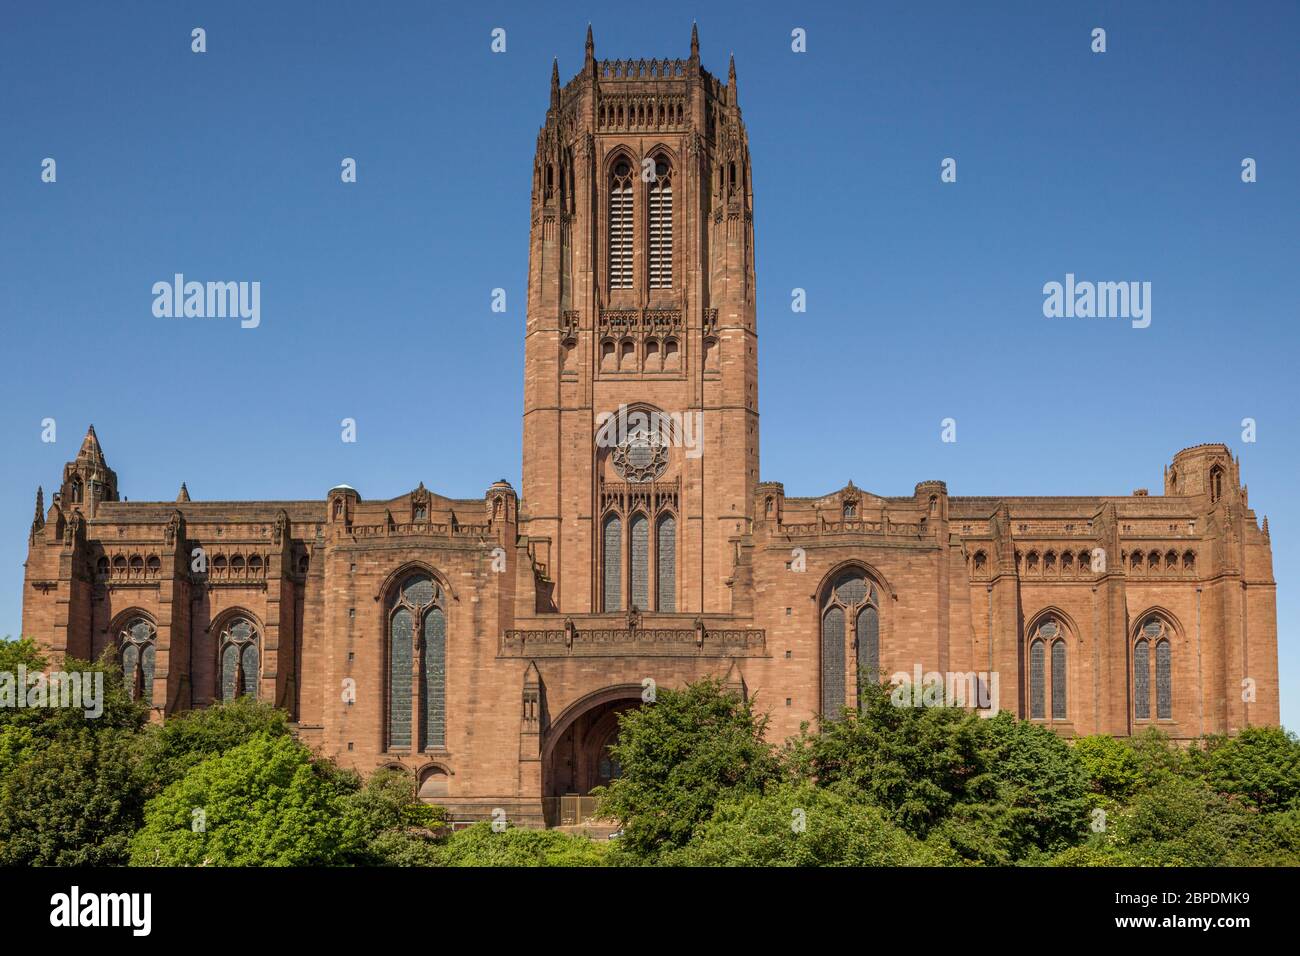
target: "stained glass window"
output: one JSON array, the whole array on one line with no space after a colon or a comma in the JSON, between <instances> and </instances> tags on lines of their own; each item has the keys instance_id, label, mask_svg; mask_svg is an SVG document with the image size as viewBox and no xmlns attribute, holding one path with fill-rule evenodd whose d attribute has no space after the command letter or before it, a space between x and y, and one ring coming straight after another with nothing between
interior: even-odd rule
<instances>
[{"instance_id":1,"label":"stained glass window","mask_svg":"<svg viewBox=\"0 0 1300 956\"><path fill-rule=\"evenodd\" d=\"M675 517L669 514L659 517L656 542L658 571L657 586L657 609L663 612L674 612L676 608L675 572L676 552Z\"/></svg>"},{"instance_id":2,"label":"stained glass window","mask_svg":"<svg viewBox=\"0 0 1300 956\"><path fill-rule=\"evenodd\" d=\"M423 737L422 745L425 750L446 747L446 720L445 703L446 681L446 646L445 617L441 608L433 607L426 612L422 629L424 648L422 663L424 673L421 722Z\"/></svg>"},{"instance_id":3,"label":"stained glass window","mask_svg":"<svg viewBox=\"0 0 1300 956\"><path fill-rule=\"evenodd\" d=\"M257 697L260 672L259 648L257 642L257 629L250 619L240 617L233 619L221 633L220 642L220 666L219 684L222 701L231 701L238 695Z\"/></svg>"},{"instance_id":4,"label":"stained glass window","mask_svg":"<svg viewBox=\"0 0 1300 956\"><path fill-rule=\"evenodd\" d=\"M1032 719L1041 719L1046 717L1045 657L1045 650L1044 641L1035 639L1030 646L1030 715Z\"/></svg>"},{"instance_id":5,"label":"stained glass window","mask_svg":"<svg viewBox=\"0 0 1300 956\"><path fill-rule=\"evenodd\" d=\"M859 573L852 573L839 579L835 586L836 595L842 603L851 606L860 603L865 599L867 592L866 580Z\"/></svg>"},{"instance_id":6,"label":"stained glass window","mask_svg":"<svg viewBox=\"0 0 1300 956\"><path fill-rule=\"evenodd\" d=\"M843 707L845 695L845 664L844 655L845 633L845 615L842 607L833 606L824 614L822 629L822 692L821 711L826 718L833 719L839 716Z\"/></svg>"},{"instance_id":7,"label":"stained glass window","mask_svg":"<svg viewBox=\"0 0 1300 956\"><path fill-rule=\"evenodd\" d=\"M1149 643L1145 638L1136 642L1133 655L1134 679L1134 711L1136 719L1150 719L1150 703L1149 686L1150 676Z\"/></svg>"},{"instance_id":8,"label":"stained glass window","mask_svg":"<svg viewBox=\"0 0 1300 956\"><path fill-rule=\"evenodd\" d=\"M1056 640L1051 646L1051 681L1052 715L1053 719L1062 720L1066 718L1067 688L1066 657L1066 643L1062 640Z\"/></svg>"},{"instance_id":9,"label":"stained glass window","mask_svg":"<svg viewBox=\"0 0 1300 956\"><path fill-rule=\"evenodd\" d=\"M865 682L878 680L880 667L879 616L876 590L861 570L848 570L835 580L824 601L822 644L822 714L832 718L838 716L846 703L846 665L851 664L857 676L857 705L861 707ZM845 630L851 620L854 628L853 659L848 661Z\"/></svg>"},{"instance_id":10,"label":"stained glass window","mask_svg":"<svg viewBox=\"0 0 1300 956\"><path fill-rule=\"evenodd\" d=\"M404 606L398 608L392 615L390 627L389 716L389 749L403 749L411 747L412 715L412 673L414 618L410 610Z\"/></svg>"},{"instance_id":11,"label":"stained glass window","mask_svg":"<svg viewBox=\"0 0 1300 956\"><path fill-rule=\"evenodd\" d=\"M622 608L621 591L621 553L622 543L621 520L618 515L612 514L605 519L603 538L603 611L611 612Z\"/></svg>"},{"instance_id":12,"label":"stained glass window","mask_svg":"<svg viewBox=\"0 0 1300 956\"><path fill-rule=\"evenodd\" d=\"M630 523L630 580L632 605L641 610L649 609L649 522L644 514L635 514Z\"/></svg>"},{"instance_id":13,"label":"stained glass window","mask_svg":"<svg viewBox=\"0 0 1300 956\"><path fill-rule=\"evenodd\" d=\"M130 696L152 706L156 632L152 623L143 618L133 618L118 635L124 681Z\"/></svg>"},{"instance_id":14,"label":"stained glass window","mask_svg":"<svg viewBox=\"0 0 1300 956\"><path fill-rule=\"evenodd\" d=\"M859 707L862 707L862 682L879 680L879 612L874 606L866 605L858 612L857 623L858 657L860 670Z\"/></svg>"},{"instance_id":15,"label":"stained glass window","mask_svg":"<svg viewBox=\"0 0 1300 956\"><path fill-rule=\"evenodd\" d=\"M1162 639L1156 643L1156 689L1157 705L1156 710L1158 719L1172 719L1171 643L1166 639Z\"/></svg>"}]
</instances>

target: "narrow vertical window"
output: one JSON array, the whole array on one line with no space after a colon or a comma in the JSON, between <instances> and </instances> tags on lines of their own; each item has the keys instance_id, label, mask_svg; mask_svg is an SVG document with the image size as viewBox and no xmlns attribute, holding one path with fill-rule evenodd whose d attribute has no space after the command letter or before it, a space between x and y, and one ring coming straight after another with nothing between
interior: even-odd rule
<instances>
[{"instance_id":1,"label":"narrow vertical window","mask_svg":"<svg viewBox=\"0 0 1300 956\"><path fill-rule=\"evenodd\" d=\"M1030 645L1030 713L1031 719L1041 719L1046 717L1046 705L1045 646L1043 641L1036 639Z\"/></svg>"},{"instance_id":2,"label":"narrow vertical window","mask_svg":"<svg viewBox=\"0 0 1300 956\"><path fill-rule=\"evenodd\" d=\"M422 750L445 748L446 744L446 719L445 704L446 682L446 640L445 615L439 607L431 607L425 614L421 630L423 642L422 668L423 672L421 707Z\"/></svg>"},{"instance_id":3,"label":"narrow vertical window","mask_svg":"<svg viewBox=\"0 0 1300 956\"><path fill-rule=\"evenodd\" d=\"M655 180L650 184L649 199L649 264L651 289L670 289L673 284L673 216L671 166L661 157L655 161Z\"/></svg>"},{"instance_id":4,"label":"narrow vertical window","mask_svg":"<svg viewBox=\"0 0 1300 956\"><path fill-rule=\"evenodd\" d=\"M405 749L411 747L412 687L412 674L414 619L410 609L400 606L393 614L390 621L389 666L389 749Z\"/></svg>"},{"instance_id":5,"label":"narrow vertical window","mask_svg":"<svg viewBox=\"0 0 1300 956\"><path fill-rule=\"evenodd\" d=\"M632 605L639 610L649 609L649 522L644 514L635 514L630 523L630 580Z\"/></svg>"},{"instance_id":6,"label":"narrow vertical window","mask_svg":"<svg viewBox=\"0 0 1300 956\"><path fill-rule=\"evenodd\" d=\"M1144 639L1140 639L1135 644L1133 656L1134 680L1134 710L1135 718L1143 720L1150 718L1150 706L1149 683L1150 678L1149 643Z\"/></svg>"},{"instance_id":7,"label":"narrow vertical window","mask_svg":"<svg viewBox=\"0 0 1300 956\"><path fill-rule=\"evenodd\" d=\"M120 657L126 689L132 698L152 706L156 631L152 623L144 618L133 618L119 634Z\"/></svg>"},{"instance_id":8,"label":"narrow vertical window","mask_svg":"<svg viewBox=\"0 0 1300 956\"><path fill-rule=\"evenodd\" d=\"M1155 652L1156 682L1156 713L1158 719L1172 719L1171 643L1166 639L1162 639L1156 643Z\"/></svg>"},{"instance_id":9,"label":"narrow vertical window","mask_svg":"<svg viewBox=\"0 0 1300 956\"><path fill-rule=\"evenodd\" d=\"M1056 720L1065 720L1067 712L1067 700L1066 645L1064 641L1058 640L1051 645L1051 681L1052 717Z\"/></svg>"},{"instance_id":10,"label":"narrow vertical window","mask_svg":"<svg viewBox=\"0 0 1300 956\"><path fill-rule=\"evenodd\" d=\"M617 514L610 514L605 520L603 528L603 564L602 609L606 612L619 611L622 607L621 590L621 561L622 535L621 520Z\"/></svg>"},{"instance_id":11,"label":"narrow vertical window","mask_svg":"<svg viewBox=\"0 0 1300 956\"><path fill-rule=\"evenodd\" d=\"M847 571L834 581L823 599L821 654L822 714L827 719L837 718L848 701L847 675L851 669L856 674L858 691L855 703L861 707L863 689L867 681L877 680L880 661L878 603L877 593L862 571L857 569ZM854 633L851 659L847 630L851 623Z\"/></svg>"},{"instance_id":12,"label":"narrow vertical window","mask_svg":"<svg viewBox=\"0 0 1300 956\"><path fill-rule=\"evenodd\" d=\"M664 514L658 519L656 548L657 566L657 609L662 612L676 612L676 590L675 586L676 548L675 519L672 514Z\"/></svg>"},{"instance_id":13,"label":"narrow vertical window","mask_svg":"<svg viewBox=\"0 0 1300 956\"><path fill-rule=\"evenodd\" d=\"M867 605L858 612L857 623L858 658L861 671L859 681L858 705L861 710L863 701L862 684L866 681L879 681L879 613L875 606Z\"/></svg>"},{"instance_id":14,"label":"narrow vertical window","mask_svg":"<svg viewBox=\"0 0 1300 956\"><path fill-rule=\"evenodd\" d=\"M219 676L221 699L225 702L231 701L237 696L257 697L257 683L260 675L257 627L248 618L236 617L220 632L219 655L221 671Z\"/></svg>"},{"instance_id":15,"label":"narrow vertical window","mask_svg":"<svg viewBox=\"0 0 1300 956\"><path fill-rule=\"evenodd\" d=\"M826 611L823 618L822 633L822 689L821 712L825 718L834 719L840 716L844 703L845 692L844 671L844 642L845 620L844 609L836 604Z\"/></svg>"},{"instance_id":16,"label":"narrow vertical window","mask_svg":"<svg viewBox=\"0 0 1300 956\"><path fill-rule=\"evenodd\" d=\"M610 182L608 228L609 258L609 289L629 289L633 287L633 189L630 163L620 159L613 169Z\"/></svg>"}]
</instances>

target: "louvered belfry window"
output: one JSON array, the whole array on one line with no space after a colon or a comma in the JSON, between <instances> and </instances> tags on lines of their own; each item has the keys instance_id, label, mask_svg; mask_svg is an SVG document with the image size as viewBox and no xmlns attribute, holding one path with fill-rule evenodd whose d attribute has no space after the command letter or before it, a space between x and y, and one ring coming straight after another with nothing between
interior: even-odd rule
<instances>
[{"instance_id":1,"label":"louvered belfry window","mask_svg":"<svg viewBox=\"0 0 1300 956\"><path fill-rule=\"evenodd\" d=\"M671 289L673 284L673 216L671 168L662 157L655 160L655 179L650 183L649 198L649 264L651 289Z\"/></svg>"},{"instance_id":2,"label":"louvered belfry window","mask_svg":"<svg viewBox=\"0 0 1300 956\"><path fill-rule=\"evenodd\" d=\"M615 165L610 179L608 232L609 289L629 289L633 287L633 188L632 167L628 161L620 159Z\"/></svg>"}]
</instances>

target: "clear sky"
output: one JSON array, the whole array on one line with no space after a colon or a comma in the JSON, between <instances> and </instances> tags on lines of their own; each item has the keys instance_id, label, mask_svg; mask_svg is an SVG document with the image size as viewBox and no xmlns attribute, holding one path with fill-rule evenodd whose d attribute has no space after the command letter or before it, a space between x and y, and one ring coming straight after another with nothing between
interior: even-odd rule
<instances>
[{"instance_id":1,"label":"clear sky","mask_svg":"<svg viewBox=\"0 0 1300 956\"><path fill-rule=\"evenodd\" d=\"M909 494L917 480L944 478L952 494L1120 494L1162 487L1162 469L1182 446L1225 440L1239 456L1252 507L1270 519L1278 591L1283 723L1300 727L1300 513L1296 367L1300 236L1300 6L1293 2L722 4L326 2L5 3L0 10L0 313L5 361L0 400L0 635L20 630L22 567L37 484L51 492L91 421L131 500L172 500L183 480L197 499L319 498L341 481L379 499L425 485L448 496L476 497L501 476L520 486L523 334L531 164L554 55L566 82L581 66L586 23L593 23L598 57L687 57L691 22L698 19L704 67L724 77L733 51L755 169L762 475L797 495L825 494L849 481L881 494ZM154 317L151 286L179 272L195 279L260 281L261 324ZM1069 273L1096 281L1150 281L1152 322L1044 317L1042 286ZM340 183L342 158L357 159L358 183ZM957 159L957 183L939 182L943 158ZM357 419L357 443L340 441L342 418ZM207 30L207 53L191 53L192 28ZM1105 54L1090 52L1093 27L1107 30ZM791 52L792 29L807 30L807 53ZM806 289L807 312L790 311L792 288ZM957 442L940 441L940 421L957 420ZM1258 182L1241 182L1244 157L1256 159ZM40 181L44 158L57 160L57 182ZM507 290L505 314L489 309L496 287ZM57 441L41 442L44 418L56 419ZM1257 442L1242 442L1245 417L1257 421ZM506 30L505 53L490 50L496 27Z\"/></svg>"}]
</instances>

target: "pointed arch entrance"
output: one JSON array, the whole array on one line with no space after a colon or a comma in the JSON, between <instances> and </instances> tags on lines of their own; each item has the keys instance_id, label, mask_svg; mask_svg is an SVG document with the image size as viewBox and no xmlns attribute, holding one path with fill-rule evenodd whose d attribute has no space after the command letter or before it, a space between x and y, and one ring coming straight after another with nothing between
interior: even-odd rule
<instances>
[{"instance_id":1,"label":"pointed arch entrance","mask_svg":"<svg viewBox=\"0 0 1300 956\"><path fill-rule=\"evenodd\" d=\"M627 684L605 688L587 695L567 707L546 732L542 750L543 786L548 821L551 825L580 821L594 810L594 800L589 797L592 790L608 783L619 775L618 763L608 748L617 740L619 717L628 710L641 706L641 684Z\"/></svg>"}]
</instances>

